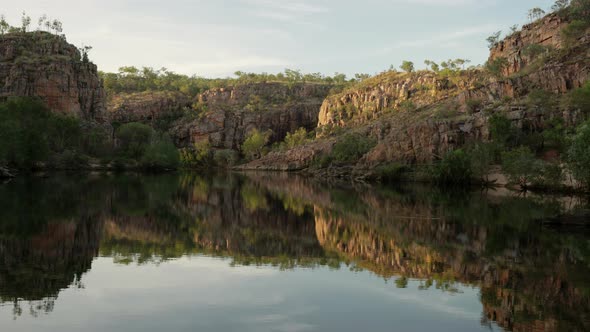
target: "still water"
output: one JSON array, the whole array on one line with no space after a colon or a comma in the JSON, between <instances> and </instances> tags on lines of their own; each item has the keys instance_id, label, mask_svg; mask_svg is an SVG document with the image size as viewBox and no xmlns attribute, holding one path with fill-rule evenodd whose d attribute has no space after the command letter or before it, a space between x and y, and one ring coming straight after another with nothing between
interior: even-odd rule
<instances>
[{"instance_id":1,"label":"still water","mask_svg":"<svg viewBox=\"0 0 590 332\"><path fill-rule=\"evenodd\" d=\"M126 174L62 175L22 178L0 185L0 331L586 331L590 330L590 236L587 226L547 224L553 217L589 209L585 201L551 197L527 197L495 192L460 192L420 187L382 187L322 185L301 177L266 174L210 174L181 173L153 176Z\"/></svg>"}]
</instances>

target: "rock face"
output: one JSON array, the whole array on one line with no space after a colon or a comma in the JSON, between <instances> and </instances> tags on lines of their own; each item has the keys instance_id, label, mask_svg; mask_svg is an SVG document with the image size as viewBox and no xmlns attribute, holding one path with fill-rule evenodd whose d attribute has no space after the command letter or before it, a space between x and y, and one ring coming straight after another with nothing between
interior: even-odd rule
<instances>
[{"instance_id":1,"label":"rock face","mask_svg":"<svg viewBox=\"0 0 590 332\"><path fill-rule=\"evenodd\" d=\"M407 73L388 72L363 82L361 87L356 87L337 95L329 97L323 102L319 116L319 126L337 126L358 125L380 117L387 110L396 111L423 107L456 95L461 91L471 89L483 84L483 75L475 71L466 71L458 78L453 79L441 77L432 72Z\"/></svg>"},{"instance_id":2,"label":"rock face","mask_svg":"<svg viewBox=\"0 0 590 332\"><path fill-rule=\"evenodd\" d=\"M189 97L179 92L167 91L159 91L155 92L146 92L127 94L122 94L114 96L108 101L108 113L110 121L119 123L140 122L148 124L155 125L159 122L163 122L175 120L182 116L183 110L190 107L192 103Z\"/></svg>"},{"instance_id":3,"label":"rock face","mask_svg":"<svg viewBox=\"0 0 590 332\"><path fill-rule=\"evenodd\" d=\"M40 97L53 112L75 116L90 121L102 122L106 121L105 94L94 64L81 61L80 53L76 47L66 42L63 38L44 32L33 32L29 33L14 33L0 36L0 100L12 96L32 96Z\"/></svg>"},{"instance_id":4,"label":"rock face","mask_svg":"<svg viewBox=\"0 0 590 332\"><path fill-rule=\"evenodd\" d=\"M570 22L556 14L551 14L533 23L523 26L522 30L514 33L506 38L491 49L490 56L490 60L494 60L500 58L505 58L509 64L504 71L505 76L517 73L534 60L526 51L527 47L531 45L540 45L551 48L560 49L562 46L561 30Z\"/></svg>"},{"instance_id":5,"label":"rock face","mask_svg":"<svg viewBox=\"0 0 590 332\"><path fill-rule=\"evenodd\" d=\"M311 84L258 83L211 90L204 93L197 98L202 112L192 120L181 119L172 130L172 135L180 146L186 146L197 142L208 141L211 147L218 149L231 149L238 150L249 132L254 129L262 131L272 130L272 134L270 139L271 143L283 140L286 134L302 127L312 131L317 125L320 105L331 89L332 85Z\"/></svg>"}]
</instances>

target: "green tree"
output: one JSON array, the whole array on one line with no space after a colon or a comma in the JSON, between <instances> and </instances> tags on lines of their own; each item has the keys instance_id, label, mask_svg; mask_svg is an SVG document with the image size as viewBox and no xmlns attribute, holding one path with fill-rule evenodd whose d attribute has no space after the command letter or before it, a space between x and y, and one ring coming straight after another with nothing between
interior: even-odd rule
<instances>
[{"instance_id":1,"label":"green tree","mask_svg":"<svg viewBox=\"0 0 590 332\"><path fill-rule=\"evenodd\" d=\"M569 0L556 0L554 4L552 6L552 10L556 12L561 11L565 9L569 6L571 1Z\"/></svg>"},{"instance_id":2,"label":"green tree","mask_svg":"<svg viewBox=\"0 0 590 332\"><path fill-rule=\"evenodd\" d=\"M489 143L477 143L469 150L470 168L471 172L474 178L487 182L489 182L489 175L493 164L495 159L496 149L496 145Z\"/></svg>"},{"instance_id":3,"label":"green tree","mask_svg":"<svg viewBox=\"0 0 590 332\"><path fill-rule=\"evenodd\" d=\"M29 98L20 97L16 98L10 98L7 102L0 104L0 160L6 163L22 169L29 169L33 167L36 162L45 161L49 154L49 140L46 127L51 115L46 106L39 100Z\"/></svg>"},{"instance_id":4,"label":"green tree","mask_svg":"<svg viewBox=\"0 0 590 332\"><path fill-rule=\"evenodd\" d=\"M541 169L539 161L535 157L534 153L527 147L520 147L509 151L502 153L502 169L512 183L518 184L521 188L525 189L539 176Z\"/></svg>"},{"instance_id":5,"label":"green tree","mask_svg":"<svg viewBox=\"0 0 590 332\"><path fill-rule=\"evenodd\" d=\"M29 28L31 23L31 19L30 16L26 15L26 12L23 11L22 13L21 20L21 30L24 34L25 33L27 32Z\"/></svg>"},{"instance_id":6,"label":"green tree","mask_svg":"<svg viewBox=\"0 0 590 332\"><path fill-rule=\"evenodd\" d=\"M412 73L414 70L414 63L410 61L406 61L404 60L399 68L408 73Z\"/></svg>"},{"instance_id":7,"label":"green tree","mask_svg":"<svg viewBox=\"0 0 590 332\"><path fill-rule=\"evenodd\" d=\"M529 10L528 15L530 21L534 21L539 19L545 15L545 11L542 9L538 7L536 7Z\"/></svg>"},{"instance_id":8,"label":"green tree","mask_svg":"<svg viewBox=\"0 0 590 332\"><path fill-rule=\"evenodd\" d=\"M9 31L10 27L10 26L6 20L4 15L0 15L0 35L4 35L5 33Z\"/></svg>"},{"instance_id":9,"label":"green tree","mask_svg":"<svg viewBox=\"0 0 590 332\"><path fill-rule=\"evenodd\" d=\"M179 166L180 160L179 153L169 136L163 135L155 138L146 149L141 159L141 163L143 167L151 169L175 169Z\"/></svg>"},{"instance_id":10,"label":"green tree","mask_svg":"<svg viewBox=\"0 0 590 332\"><path fill-rule=\"evenodd\" d=\"M512 127L512 123L509 119L502 115L495 114L489 119L490 133L492 141L502 147L507 146L509 142L513 137L514 132L514 128Z\"/></svg>"},{"instance_id":11,"label":"green tree","mask_svg":"<svg viewBox=\"0 0 590 332\"><path fill-rule=\"evenodd\" d=\"M272 132L270 131L262 132L257 129L253 129L247 134L246 139L242 145L242 151L248 159L257 159L261 157L263 149L268 143Z\"/></svg>"},{"instance_id":12,"label":"green tree","mask_svg":"<svg viewBox=\"0 0 590 332\"><path fill-rule=\"evenodd\" d=\"M305 128L299 128L299 129L292 133L287 133L287 134L285 138L285 143L288 148L292 148L301 145L303 145L307 139L307 132Z\"/></svg>"},{"instance_id":13,"label":"green tree","mask_svg":"<svg viewBox=\"0 0 590 332\"><path fill-rule=\"evenodd\" d=\"M573 176L588 189L590 186L590 121L587 121L576 130L576 133L571 142L570 148L568 152L568 166L572 172Z\"/></svg>"},{"instance_id":14,"label":"green tree","mask_svg":"<svg viewBox=\"0 0 590 332\"><path fill-rule=\"evenodd\" d=\"M461 149L456 149L458 150L451 151L446 154L438 164L434 165L433 170L433 177L436 182L440 184L446 185L467 184L471 182L472 177L471 162L469 156Z\"/></svg>"},{"instance_id":15,"label":"green tree","mask_svg":"<svg viewBox=\"0 0 590 332\"><path fill-rule=\"evenodd\" d=\"M144 124L138 123L128 123L118 128L116 132L116 136L118 143L119 150L123 156L139 160L143 155L150 144L154 133L152 128Z\"/></svg>"},{"instance_id":16,"label":"green tree","mask_svg":"<svg viewBox=\"0 0 590 332\"><path fill-rule=\"evenodd\" d=\"M572 91L569 96L567 103L568 103L570 107L581 110L585 115L590 114L590 80L581 87Z\"/></svg>"},{"instance_id":17,"label":"green tree","mask_svg":"<svg viewBox=\"0 0 590 332\"><path fill-rule=\"evenodd\" d=\"M339 164L351 163L357 161L374 147L376 143L374 140L363 135L357 134L347 134L336 142L332 150L330 157L331 160Z\"/></svg>"},{"instance_id":18,"label":"green tree","mask_svg":"<svg viewBox=\"0 0 590 332\"><path fill-rule=\"evenodd\" d=\"M491 74L497 77L502 77L505 69L507 68L509 64L507 59L504 57L499 57L494 59L486 62L485 67Z\"/></svg>"},{"instance_id":19,"label":"green tree","mask_svg":"<svg viewBox=\"0 0 590 332\"><path fill-rule=\"evenodd\" d=\"M425 60L424 62L426 66L432 70L433 72L438 73L440 71L440 67L436 62L429 60Z\"/></svg>"},{"instance_id":20,"label":"green tree","mask_svg":"<svg viewBox=\"0 0 590 332\"><path fill-rule=\"evenodd\" d=\"M502 31L497 31L488 37L486 40L488 43L488 48L491 49L495 47L499 43L501 34L502 34Z\"/></svg>"}]
</instances>

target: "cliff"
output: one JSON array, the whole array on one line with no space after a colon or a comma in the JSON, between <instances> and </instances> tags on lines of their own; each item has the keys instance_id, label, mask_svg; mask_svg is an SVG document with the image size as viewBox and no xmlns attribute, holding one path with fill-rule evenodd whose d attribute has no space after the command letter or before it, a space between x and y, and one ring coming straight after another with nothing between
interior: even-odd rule
<instances>
[{"instance_id":1,"label":"cliff","mask_svg":"<svg viewBox=\"0 0 590 332\"><path fill-rule=\"evenodd\" d=\"M113 123L117 123L121 124L133 122L140 122L151 125L155 127L164 126L176 120L182 116L184 110L190 108L192 103L189 97L179 92L171 91L149 91L140 93L120 94L110 97L107 103L108 114L109 120Z\"/></svg>"},{"instance_id":2,"label":"cliff","mask_svg":"<svg viewBox=\"0 0 590 332\"><path fill-rule=\"evenodd\" d=\"M566 126L574 127L582 121L581 111L559 103L570 91L582 87L590 78L590 30L578 36L575 42L565 46L561 37L561 30L570 23L567 19L551 14L506 38L490 51L490 61L505 57L508 64L504 72L495 75L483 68L445 72L420 71L415 73L387 72L364 81L339 94L329 96L322 104L317 129L319 135L315 142L286 152L273 152L261 159L242 166L243 169L298 170L308 168L317 157L330 152L332 146L343 133L355 132L375 139L378 143L354 167L363 174L377 165L390 162L415 163L429 163L442 157L449 151L473 142L490 140L489 119L496 114L501 114L514 122L514 126L527 133L540 133L548 126L549 120L557 118L563 119ZM555 103L531 102L530 95L541 93ZM527 51L531 45L543 46L541 54L532 54Z\"/></svg>"},{"instance_id":3,"label":"cliff","mask_svg":"<svg viewBox=\"0 0 590 332\"><path fill-rule=\"evenodd\" d=\"M80 53L76 47L66 42L63 38L44 32L36 32L27 33L13 33L0 36L0 100L13 96L23 96L40 97L52 111L77 117L90 121L102 122L106 121L105 95L95 64L82 61Z\"/></svg>"},{"instance_id":4,"label":"cliff","mask_svg":"<svg viewBox=\"0 0 590 332\"><path fill-rule=\"evenodd\" d=\"M270 139L271 143L283 140L286 134L302 127L312 131L317 125L320 106L323 100L328 94L333 85L325 84L314 84L256 83L239 85L233 87L213 89L202 94L198 97L197 106L199 113L192 117L180 119L172 130L172 135L180 146L184 146L203 141L208 141L211 147L218 149L231 149L238 150L249 132L253 129L264 131L271 130L272 134Z\"/></svg>"}]
</instances>

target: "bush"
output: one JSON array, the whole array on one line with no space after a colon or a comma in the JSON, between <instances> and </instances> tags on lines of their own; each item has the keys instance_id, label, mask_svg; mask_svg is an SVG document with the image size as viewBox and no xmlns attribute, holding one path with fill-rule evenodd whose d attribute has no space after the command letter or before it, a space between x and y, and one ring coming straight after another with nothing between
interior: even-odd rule
<instances>
[{"instance_id":1,"label":"bush","mask_svg":"<svg viewBox=\"0 0 590 332\"><path fill-rule=\"evenodd\" d=\"M589 26L589 23L587 21L579 20L574 20L568 25L562 29L561 34L565 43L568 48L574 45L579 37L581 37L586 30Z\"/></svg>"},{"instance_id":2,"label":"bush","mask_svg":"<svg viewBox=\"0 0 590 332\"><path fill-rule=\"evenodd\" d=\"M50 149L49 139L47 127L47 123L52 115L43 103L37 99L25 98L10 98L7 102L0 104L0 160L11 166L24 169L29 169L34 166L35 162L45 161L49 155Z\"/></svg>"},{"instance_id":3,"label":"bush","mask_svg":"<svg viewBox=\"0 0 590 332\"><path fill-rule=\"evenodd\" d=\"M59 169L74 170L82 168L88 166L89 158L75 151L71 150L65 150L60 154L56 155L54 159L54 166Z\"/></svg>"},{"instance_id":4,"label":"bush","mask_svg":"<svg viewBox=\"0 0 590 332\"><path fill-rule=\"evenodd\" d=\"M504 69L508 67L508 61L505 57L500 57L493 60L486 62L485 67L489 73L490 72L493 75L497 77L502 77L503 75Z\"/></svg>"},{"instance_id":5,"label":"bush","mask_svg":"<svg viewBox=\"0 0 590 332\"><path fill-rule=\"evenodd\" d=\"M546 162L538 161L539 165L538 168L539 172L538 176L534 178L532 184L534 187L552 189L561 187L564 179L564 175L562 167L557 163Z\"/></svg>"},{"instance_id":6,"label":"bush","mask_svg":"<svg viewBox=\"0 0 590 332\"><path fill-rule=\"evenodd\" d=\"M477 112L481 109L483 105L483 101L480 99L470 99L466 101L466 104L469 115Z\"/></svg>"},{"instance_id":7,"label":"bush","mask_svg":"<svg viewBox=\"0 0 590 332\"><path fill-rule=\"evenodd\" d=\"M514 138L515 130L512 123L509 119L502 115L494 114L489 120L491 138L494 142L503 147L507 145L509 141Z\"/></svg>"},{"instance_id":8,"label":"bush","mask_svg":"<svg viewBox=\"0 0 590 332\"><path fill-rule=\"evenodd\" d=\"M432 176L435 182L439 184L447 185L470 184L472 176L470 157L461 149L458 149L447 153L438 164L434 165L432 169Z\"/></svg>"},{"instance_id":9,"label":"bush","mask_svg":"<svg viewBox=\"0 0 590 332\"><path fill-rule=\"evenodd\" d=\"M210 164L212 160L213 155L211 149L210 144L208 140L202 140L204 141L197 142L190 148L184 148L179 151L180 155L180 161L183 166L187 167L204 166Z\"/></svg>"},{"instance_id":10,"label":"bush","mask_svg":"<svg viewBox=\"0 0 590 332\"><path fill-rule=\"evenodd\" d=\"M138 160L142 157L150 143L154 132L152 128L147 125L139 123L128 123L118 128L116 132L116 136L119 142L119 152L126 157Z\"/></svg>"},{"instance_id":11,"label":"bush","mask_svg":"<svg viewBox=\"0 0 590 332\"><path fill-rule=\"evenodd\" d=\"M472 175L475 178L487 182L489 181L488 178L491 168L491 167L494 162L497 148L494 144L488 143L476 143L469 151L470 167Z\"/></svg>"},{"instance_id":12,"label":"bush","mask_svg":"<svg viewBox=\"0 0 590 332\"><path fill-rule=\"evenodd\" d=\"M330 155L332 161L339 164L352 163L357 161L364 155L370 151L376 144L375 140L359 134L347 134L335 144Z\"/></svg>"},{"instance_id":13,"label":"bush","mask_svg":"<svg viewBox=\"0 0 590 332\"><path fill-rule=\"evenodd\" d=\"M402 180L403 174L407 171L407 167L403 165L395 163L384 165L376 167L376 175L382 182L393 183L398 182Z\"/></svg>"},{"instance_id":14,"label":"bush","mask_svg":"<svg viewBox=\"0 0 590 332\"><path fill-rule=\"evenodd\" d=\"M586 115L590 113L590 80L581 87L572 91L569 95L567 101L569 106L573 108L579 109Z\"/></svg>"},{"instance_id":15,"label":"bush","mask_svg":"<svg viewBox=\"0 0 590 332\"><path fill-rule=\"evenodd\" d=\"M531 150L527 147L520 147L513 150L502 153L502 168L511 183L518 184L521 188L526 189L532 181L533 182L540 173L540 164Z\"/></svg>"},{"instance_id":16,"label":"bush","mask_svg":"<svg viewBox=\"0 0 590 332\"><path fill-rule=\"evenodd\" d=\"M286 137L285 138L285 143L288 148L291 148L302 145L306 142L307 138L307 132L305 128L299 128L299 129L292 133L287 133Z\"/></svg>"},{"instance_id":17,"label":"bush","mask_svg":"<svg viewBox=\"0 0 590 332\"><path fill-rule=\"evenodd\" d=\"M226 150L219 150L214 153L214 160L217 166L225 168L229 168L236 164L239 159L238 155L236 154L238 153L233 150L228 149Z\"/></svg>"},{"instance_id":18,"label":"bush","mask_svg":"<svg viewBox=\"0 0 590 332\"><path fill-rule=\"evenodd\" d=\"M576 133L571 142L571 146L568 152L568 166L575 178L587 188L590 188L590 121L587 121L576 130Z\"/></svg>"},{"instance_id":19,"label":"bush","mask_svg":"<svg viewBox=\"0 0 590 332\"><path fill-rule=\"evenodd\" d=\"M557 106L556 101L556 97L550 93L544 90L533 90L528 94L527 99L528 104L531 106L537 107L545 109L550 109Z\"/></svg>"},{"instance_id":20,"label":"bush","mask_svg":"<svg viewBox=\"0 0 590 332\"><path fill-rule=\"evenodd\" d=\"M141 159L141 163L142 167L150 169L174 169L178 167L180 163L180 158L179 153L175 146L167 135L163 135L154 139L154 140L146 149L144 154Z\"/></svg>"},{"instance_id":21,"label":"bush","mask_svg":"<svg viewBox=\"0 0 590 332\"><path fill-rule=\"evenodd\" d=\"M270 130L265 132L261 132L257 129L253 129L253 130L249 132L241 148L243 153L247 158L251 160L261 158L263 149L268 143L272 133Z\"/></svg>"}]
</instances>

